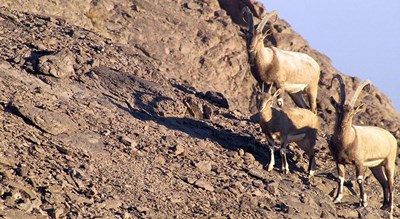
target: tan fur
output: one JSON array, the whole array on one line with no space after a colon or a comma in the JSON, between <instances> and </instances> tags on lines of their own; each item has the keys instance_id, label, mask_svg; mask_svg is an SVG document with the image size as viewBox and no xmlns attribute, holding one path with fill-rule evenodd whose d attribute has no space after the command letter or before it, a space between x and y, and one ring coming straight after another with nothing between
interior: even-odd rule
<instances>
[{"instance_id":1,"label":"tan fur","mask_svg":"<svg viewBox=\"0 0 400 219\"><path fill-rule=\"evenodd\" d=\"M333 135L329 145L331 152L334 157L338 167L339 178L344 179L345 169L345 165L350 164L355 165L360 189L360 203L364 206L368 205L365 193L363 189L363 180L366 167L370 168L373 173L382 186L384 193L384 200L382 208L390 208L391 214L393 210L393 199L395 162L397 154L397 142L394 136L385 129L373 126L358 126L352 124L352 119L357 113L363 109L363 105L354 107L357 98L363 88L371 83L368 81L364 82L357 90L355 95L349 103L345 103L345 92L343 80L339 74L333 78L339 80L341 91L341 99L339 103L331 97L331 101L337 112L337 116ZM337 195L335 199L335 203L340 202L342 196L343 186L340 182Z\"/></svg>"},{"instance_id":2,"label":"tan fur","mask_svg":"<svg viewBox=\"0 0 400 219\"><path fill-rule=\"evenodd\" d=\"M269 143L273 144L275 138L279 138L281 145L284 150L289 143L294 142L303 150L305 151L310 158L309 169L308 168L309 174L315 169L315 160L314 147L316 142L317 132L319 125L318 117L314 113L309 110L300 108L289 108L283 110L271 107L274 97L278 96L279 90L272 96L268 93L258 93L257 98L257 105L259 109L260 118L259 123Z\"/></svg>"},{"instance_id":3,"label":"tan fur","mask_svg":"<svg viewBox=\"0 0 400 219\"><path fill-rule=\"evenodd\" d=\"M283 90L289 93L292 98L299 107L306 108L307 106L302 95L305 92L308 96L309 108L315 113L317 112L317 105L316 101L318 89L318 85L320 74L320 67L316 61L307 54L297 52L287 51L274 47L265 47L263 42L265 35L262 30L249 27L249 30L255 30L249 34L251 36L248 49L250 58L251 72L260 85L263 83L269 84L274 83L277 89L281 88ZM294 87L298 89L293 89Z\"/></svg>"}]
</instances>

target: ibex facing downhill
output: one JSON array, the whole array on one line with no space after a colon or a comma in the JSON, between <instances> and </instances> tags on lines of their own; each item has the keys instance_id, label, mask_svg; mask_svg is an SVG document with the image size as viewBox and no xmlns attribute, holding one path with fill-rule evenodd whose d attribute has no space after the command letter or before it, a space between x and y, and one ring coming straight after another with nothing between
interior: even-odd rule
<instances>
[{"instance_id":1,"label":"ibex facing downhill","mask_svg":"<svg viewBox=\"0 0 400 219\"><path fill-rule=\"evenodd\" d=\"M248 31L247 35L248 39L248 51L250 59L251 72L260 85L264 82L269 85L273 83L276 85L276 89L280 89L287 92L298 107L304 108L308 108L303 96L303 93L307 93L308 97L309 106L312 112L316 113L317 109L317 105L316 101L318 89L318 85L320 73L320 68L317 62L307 54L297 52L287 51L274 47L264 47L264 38L270 34L271 29L268 29L264 34L263 29L270 18L277 15L276 11L271 12L270 14L263 18L256 29L254 28L253 15L248 7L244 7L243 14L248 25ZM278 98L278 103L281 107L283 104L283 94L280 94Z\"/></svg>"}]
</instances>

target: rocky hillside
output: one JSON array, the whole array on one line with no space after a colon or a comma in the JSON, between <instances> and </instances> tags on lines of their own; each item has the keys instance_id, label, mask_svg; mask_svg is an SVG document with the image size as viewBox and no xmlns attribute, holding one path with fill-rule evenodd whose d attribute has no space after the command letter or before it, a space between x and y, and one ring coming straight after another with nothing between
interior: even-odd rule
<instances>
[{"instance_id":1,"label":"rocky hillside","mask_svg":"<svg viewBox=\"0 0 400 219\"><path fill-rule=\"evenodd\" d=\"M322 126L322 134L318 141L318 170L316 180L310 184L305 177L307 160L295 146L291 147L290 165L292 172L289 176L281 174L278 169L268 173L262 168L269 160L258 126L249 120L255 83L249 71L239 8L249 5L255 13L262 15L266 13L262 5L249 1L195 0L111 1L1 1L0 27L0 216L4 218L170 218L214 217L219 218L287 218L386 217L387 213L379 210L382 198L381 188L373 177L366 178L370 206L360 209L356 207L358 189L354 182L354 174L350 168L344 204L334 206L331 200L336 188L335 166L328 151L325 137L331 133L334 111L328 100L329 95L337 95L337 89L326 90L332 76L336 71L327 57L314 50L283 19L274 25L274 31L266 43L288 50L305 52L316 58L322 67L318 105ZM381 126L391 131L399 140L399 114L384 95L374 88L368 93L362 94L359 99L367 104L367 110L356 118L356 123ZM350 96L360 83L359 79L346 76L346 87ZM399 197L395 195L395 215L399 216Z\"/></svg>"}]
</instances>

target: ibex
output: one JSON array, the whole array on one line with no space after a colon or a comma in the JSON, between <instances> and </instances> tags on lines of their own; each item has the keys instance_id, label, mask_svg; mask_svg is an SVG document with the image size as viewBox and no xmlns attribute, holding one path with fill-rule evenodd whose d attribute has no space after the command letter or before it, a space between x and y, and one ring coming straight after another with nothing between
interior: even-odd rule
<instances>
[{"instance_id":1,"label":"ibex","mask_svg":"<svg viewBox=\"0 0 400 219\"><path fill-rule=\"evenodd\" d=\"M269 35L271 31L271 27L264 34L263 29L266 24L273 16L277 16L277 12L275 11L264 17L256 29L254 28L253 15L247 6L242 11L248 25L248 31L247 35L248 41L248 50L252 74L260 85L260 87L263 82L269 85L273 83L276 85L276 89L280 89L287 92L298 107L304 108L308 108L303 96L303 92L307 94L310 109L315 113L317 112L317 105L316 101L317 97L320 68L317 62L307 54L297 52L287 51L274 47L264 47L264 38ZM278 98L279 107L283 105L283 91Z\"/></svg>"},{"instance_id":2,"label":"ibex","mask_svg":"<svg viewBox=\"0 0 400 219\"><path fill-rule=\"evenodd\" d=\"M394 136L389 132L382 128L371 126L357 126L352 124L352 120L354 116L365 108L363 103L355 107L356 101L363 88L370 85L370 81L367 80L358 87L353 97L349 103L345 103L346 99L345 85L340 75L335 75L331 82L331 87L334 80L338 79L340 87L340 98L339 103L331 96L330 100L336 111L336 120L334 128L334 132L330 141L329 146L331 152L336 162L339 176L338 187L338 191L333 203L339 203L343 196L343 188L345 173L345 165L350 164L355 165L356 169L357 181L360 191L360 206L367 206L367 196L365 193L363 185L365 171L368 166L383 188L384 197L382 209L389 209L392 216L393 208L394 178L395 167L395 161L397 154L397 142Z\"/></svg>"},{"instance_id":3,"label":"ibex","mask_svg":"<svg viewBox=\"0 0 400 219\"><path fill-rule=\"evenodd\" d=\"M279 89L271 96L271 85L268 93L264 92L264 85L262 85L261 93L259 91L256 98L257 100L257 108L259 111L259 116L260 118L259 123L268 142L271 155L271 160L268 166L268 171L272 170L275 163L274 154L275 140L280 140L281 147L282 167L282 171L287 174L289 171L289 167L286 156L287 150L287 145L292 142L294 142L303 150L304 150L309 157L309 162L308 173L309 177L313 177L316 166L315 161L315 156L314 147L316 143L317 133L319 126L318 117L314 113L307 109L299 108L287 108L282 110L277 108L272 108L273 101L276 101L276 97L279 96L281 90Z\"/></svg>"}]
</instances>

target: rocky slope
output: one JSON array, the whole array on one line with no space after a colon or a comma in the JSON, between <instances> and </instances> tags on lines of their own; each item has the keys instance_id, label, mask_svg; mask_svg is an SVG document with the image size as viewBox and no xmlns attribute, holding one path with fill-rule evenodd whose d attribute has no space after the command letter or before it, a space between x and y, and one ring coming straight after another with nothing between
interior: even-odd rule
<instances>
[{"instance_id":1,"label":"rocky slope","mask_svg":"<svg viewBox=\"0 0 400 219\"><path fill-rule=\"evenodd\" d=\"M268 173L261 167L268 162L269 156L261 142L262 136L257 125L248 120L255 83L249 72L239 10L247 1L160 1L27 1L0 1L7 8L0 9L0 107L0 216L7 218L35 217L40 218L133 218L142 217L167 218L220 217L243 218L254 217L288 218L383 217L387 214L379 210L382 194L380 187L372 176L366 180L371 206L359 210L355 205L358 199L354 192L354 173L349 171L348 191L343 205L334 206L331 200L336 187L335 166L328 152L325 135L329 136L334 114L327 97L338 94L335 89L326 90L332 76L336 71L327 57L314 50L283 20L274 25L274 32L266 43L290 50L306 52L316 58L322 67L318 107L323 129L318 142L318 172L315 182L310 184L304 177L307 160L295 146L291 147L291 175L283 175L277 170ZM399 116L386 97L373 88L368 94L362 94L360 99L367 104L367 111L359 115L355 122L385 127L399 138ZM358 78L346 77L347 90L351 94L360 82ZM252 9L262 15L266 10L256 3ZM397 194L395 216L399 215Z\"/></svg>"}]
</instances>

